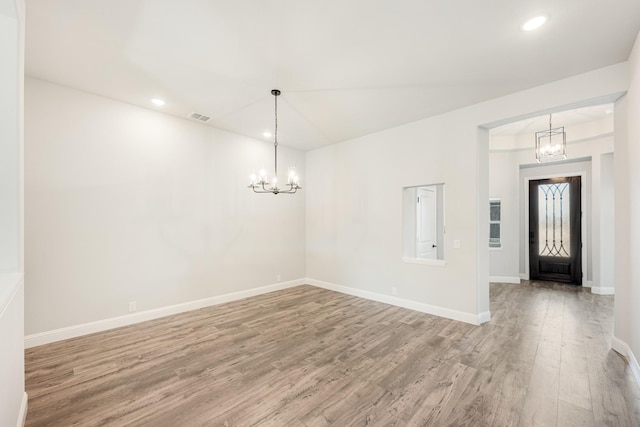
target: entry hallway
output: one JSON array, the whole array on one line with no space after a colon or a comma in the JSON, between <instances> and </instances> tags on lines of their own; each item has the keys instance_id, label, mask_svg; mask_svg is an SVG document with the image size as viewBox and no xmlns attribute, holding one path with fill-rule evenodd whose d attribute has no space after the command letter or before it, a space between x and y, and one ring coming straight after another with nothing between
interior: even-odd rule
<instances>
[{"instance_id":1,"label":"entry hallway","mask_svg":"<svg viewBox=\"0 0 640 427\"><path fill-rule=\"evenodd\" d=\"M29 397L28 426L218 426L361 426L419 426L424 425L521 426L637 426L640 422L640 392L625 360L611 349L613 323L613 297L593 295L581 287L525 281L522 285L491 284L491 321L479 327L309 286L303 286L26 350L26 386Z\"/></svg>"}]
</instances>

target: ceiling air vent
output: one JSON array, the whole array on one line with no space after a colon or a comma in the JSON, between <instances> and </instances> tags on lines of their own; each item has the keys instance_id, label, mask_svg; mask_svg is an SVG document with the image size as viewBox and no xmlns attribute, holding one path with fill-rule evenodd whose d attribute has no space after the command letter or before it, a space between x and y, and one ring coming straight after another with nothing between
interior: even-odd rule
<instances>
[{"instance_id":1,"label":"ceiling air vent","mask_svg":"<svg viewBox=\"0 0 640 427\"><path fill-rule=\"evenodd\" d=\"M212 119L211 118L211 117L195 112L191 112L193 113L190 113L189 118L195 119L195 120L203 122L207 122Z\"/></svg>"}]
</instances>

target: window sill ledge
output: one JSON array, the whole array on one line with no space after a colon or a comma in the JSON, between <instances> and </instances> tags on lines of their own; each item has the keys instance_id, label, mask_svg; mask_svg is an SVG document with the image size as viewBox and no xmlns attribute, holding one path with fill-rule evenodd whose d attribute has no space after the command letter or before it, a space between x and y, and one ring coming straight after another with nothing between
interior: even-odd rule
<instances>
[{"instance_id":1,"label":"window sill ledge","mask_svg":"<svg viewBox=\"0 0 640 427\"><path fill-rule=\"evenodd\" d=\"M424 265L440 267L442 267L446 266L446 261L444 260L421 259L417 258L403 257L402 260L405 263L417 264Z\"/></svg>"}]
</instances>

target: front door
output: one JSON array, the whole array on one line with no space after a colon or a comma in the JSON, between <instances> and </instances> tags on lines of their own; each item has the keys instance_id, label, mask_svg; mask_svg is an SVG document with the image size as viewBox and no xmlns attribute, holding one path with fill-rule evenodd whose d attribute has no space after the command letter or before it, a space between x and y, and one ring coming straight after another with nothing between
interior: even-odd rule
<instances>
[{"instance_id":1,"label":"front door","mask_svg":"<svg viewBox=\"0 0 640 427\"><path fill-rule=\"evenodd\" d=\"M529 188L529 240L530 276L531 280L545 280L582 285L582 275L581 254L582 250L581 233L581 177L565 177L530 181Z\"/></svg>"},{"instance_id":2,"label":"front door","mask_svg":"<svg viewBox=\"0 0 640 427\"><path fill-rule=\"evenodd\" d=\"M416 216L417 220L416 227L416 252L417 258L424 259L437 259L436 227L437 223L436 200L436 191L435 187L419 187L417 190L417 207Z\"/></svg>"}]
</instances>

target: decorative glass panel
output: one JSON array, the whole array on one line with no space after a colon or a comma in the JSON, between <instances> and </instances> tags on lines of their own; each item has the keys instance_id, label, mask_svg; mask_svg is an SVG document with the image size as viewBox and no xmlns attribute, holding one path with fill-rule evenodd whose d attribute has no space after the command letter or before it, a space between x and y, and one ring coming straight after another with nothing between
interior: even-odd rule
<instances>
[{"instance_id":1,"label":"decorative glass panel","mask_svg":"<svg viewBox=\"0 0 640 427\"><path fill-rule=\"evenodd\" d=\"M542 184L538 186L539 248L539 256L565 257L570 257L570 223L569 219L570 211L570 192L569 183L560 183L556 184Z\"/></svg>"}]
</instances>

